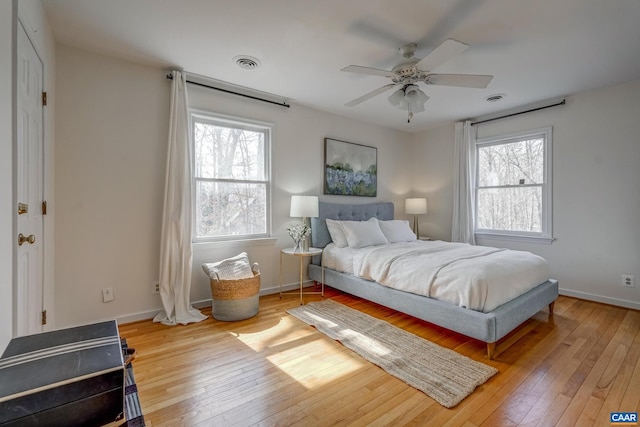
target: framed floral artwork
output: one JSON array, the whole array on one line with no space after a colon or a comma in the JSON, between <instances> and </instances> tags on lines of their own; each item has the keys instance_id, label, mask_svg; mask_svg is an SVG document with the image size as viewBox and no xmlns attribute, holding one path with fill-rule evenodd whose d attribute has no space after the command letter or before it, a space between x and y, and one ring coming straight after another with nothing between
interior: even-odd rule
<instances>
[{"instance_id":1,"label":"framed floral artwork","mask_svg":"<svg viewBox=\"0 0 640 427\"><path fill-rule=\"evenodd\" d=\"M373 197L377 196L377 148L338 140L325 137L324 144L325 163L324 172L324 194Z\"/></svg>"}]
</instances>

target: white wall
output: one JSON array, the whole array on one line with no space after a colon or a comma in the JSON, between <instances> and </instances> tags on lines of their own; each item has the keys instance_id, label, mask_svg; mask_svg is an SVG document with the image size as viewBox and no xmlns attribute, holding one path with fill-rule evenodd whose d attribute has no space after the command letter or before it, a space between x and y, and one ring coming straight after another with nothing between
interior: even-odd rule
<instances>
[{"instance_id":1,"label":"white wall","mask_svg":"<svg viewBox=\"0 0 640 427\"><path fill-rule=\"evenodd\" d=\"M12 148L13 134L13 106L12 97L13 69L12 48L14 40L14 23L15 19L13 2L1 0L0 5L0 353L2 353L12 336L13 330L13 309L12 305L14 264L13 257L14 234L13 223L13 152Z\"/></svg>"},{"instance_id":2,"label":"white wall","mask_svg":"<svg viewBox=\"0 0 640 427\"><path fill-rule=\"evenodd\" d=\"M114 317L127 321L150 316L161 308L159 296L151 294L152 282L158 278L159 237L163 200L170 82L165 79L164 71L57 45L56 189L57 207L56 234L56 308L59 326L79 324ZM392 199L399 207L410 188L408 134L356 122L294 104L290 109L256 102L188 85L190 104L196 108L272 123L275 127L273 141L273 231L277 242L195 245L191 301L210 299L209 283L200 266L202 262L218 260L246 249L252 261L261 264L263 291L272 292L279 282L279 249L292 245L285 227L294 220L288 216L290 194L322 194L323 137L331 137L378 147L378 198L348 198L333 196L320 196L324 200L365 203ZM287 260L284 283L293 283L298 276L296 260ZM113 287L115 302L103 304L101 290L106 287Z\"/></svg>"},{"instance_id":3,"label":"white wall","mask_svg":"<svg viewBox=\"0 0 640 427\"><path fill-rule=\"evenodd\" d=\"M421 235L440 240L450 240L452 215L453 197L452 189L453 181L452 167L453 163L453 146L443 142L453 138L454 125L452 123L431 130L427 132L411 136L413 186L416 197L427 197L428 211L426 215L419 215L419 226Z\"/></svg>"},{"instance_id":4,"label":"white wall","mask_svg":"<svg viewBox=\"0 0 640 427\"><path fill-rule=\"evenodd\" d=\"M640 115L640 80L629 83L567 97L567 105L497 121L479 126L478 137L482 137L553 125L553 225L555 241L550 245L513 243L484 239L479 244L526 250L539 254L549 261L552 277L559 279L561 293L587 299L640 309ZM421 165L418 179L429 185L434 182L433 198L446 200L434 223L427 223L427 230L440 238L450 238L452 179L450 166L453 161L453 125L414 136L413 143L422 145L420 158L415 161ZM621 285L621 274L635 275L637 283L635 288L626 288ZM431 220L431 210L427 217Z\"/></svg>"},{"instance_id":5,"label":"white wall","mask_svg":"<svg viewBox=\"0 0 640 427\"><path fill-rule=\"evenodd\" d=\"M56 167L57 218L55 228L56 236L56 307L58 326L75 325L150 310L160 306L159 296L151 294L151 281L157 278L164 170L169 94L163 74L157 70L120 61L57 45L57 76ZM116 301L106 304L102 302L102 289L112 287Z\"/></svg>"}]
</instances>

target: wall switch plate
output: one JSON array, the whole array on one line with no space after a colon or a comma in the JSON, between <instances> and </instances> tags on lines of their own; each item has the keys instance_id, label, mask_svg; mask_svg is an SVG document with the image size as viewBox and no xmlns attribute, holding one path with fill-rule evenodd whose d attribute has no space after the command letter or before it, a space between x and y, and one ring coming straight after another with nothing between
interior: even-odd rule
<instances>
[{"instance_id":1,"label":"wall switch plate","mask_svg":"<svg viewBox=\"0 0 640 427\"><path fill-rule=\"evenodd\" d=\"M113 289L111 288L104 288L102 291L103 298L103 302L105 303L110 302L114 300Z\"/></svg>"},{"instance_id":2,"label":"wall switch plate","mask_svg":"<svg viewBox=\"0 0 640 427\"><path fill-rule=\"evenodd\" d=\"M154 281L152 285L152 293L155 294L159 294L160 292L160 286L159 281Z\"/></svg>"},{"instance_id":3,"label":"wall switch plate","mask_svg":"<svg viewBox=\"0 0 640 427\"><path fill-rule=\"evenodd\" d=\"M621 276L622 284L625 287L631 287L631 288L635 287L635 277L632 275L624 275L624 274Z\"/></svg>"}]
</instances>

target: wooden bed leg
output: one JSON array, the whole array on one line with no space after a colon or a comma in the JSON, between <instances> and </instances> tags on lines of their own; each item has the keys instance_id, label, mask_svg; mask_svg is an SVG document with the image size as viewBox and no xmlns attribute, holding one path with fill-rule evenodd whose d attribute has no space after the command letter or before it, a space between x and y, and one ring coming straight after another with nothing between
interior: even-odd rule
<instances>
[{"instance_id":1,"label":"wooden bed leg","mask_svg":"<svg viewBox=\"0 0 640 427\"><path fill-rule=\"evenodd\" d=\"M495 352L496 343L494 342L490 343L487 343L487 351L488 359L491 360L492 360Z\"/></svg>"},{"instance_id":2,"label":"wooden bed leg","mask_svg":"<svg viewBox=\"0 0 640 427\"><path fill-rule=\"evenodd\" d=\"M554 309L555 301L554 301L550 303L548 307L549 307L549 312L552 316L553 315L554 311Z\"/></svg>"}]
</instances>

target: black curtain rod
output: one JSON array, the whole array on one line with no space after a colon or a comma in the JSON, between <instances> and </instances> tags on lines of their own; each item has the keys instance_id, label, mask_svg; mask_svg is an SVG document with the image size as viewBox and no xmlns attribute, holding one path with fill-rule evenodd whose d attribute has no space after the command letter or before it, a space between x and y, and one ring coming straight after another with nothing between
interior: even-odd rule
<instances>
[{"instance_id":1,"label":"black curtain rod","mask_svg":"<svg viewBox=\"0 0 640 427\"><path fill-rule=\"evenodd\" d=\"M557 103L528 110L514 113L485 120L471 123L471 127L476 125L493 121L518 115L536 111L557 106L564 105L566 104L566 100L564 99Z\"/></svg>"},{"instance_id":2,"label":"black curtain rod","mask_svg":"<svg viewBox=\"0 0 640 427\"><path fill-rule=\"evenodd\" d=\"M288 108L291 106L285 102L281 103L266 99L233 91L212 86L197 82L192 81L187 79L186 81L187 83L219 91L248 98L265 102ZM173 74L169 74L165 77L170 80L173 80Z\"/></svg>"}]
</instances>

